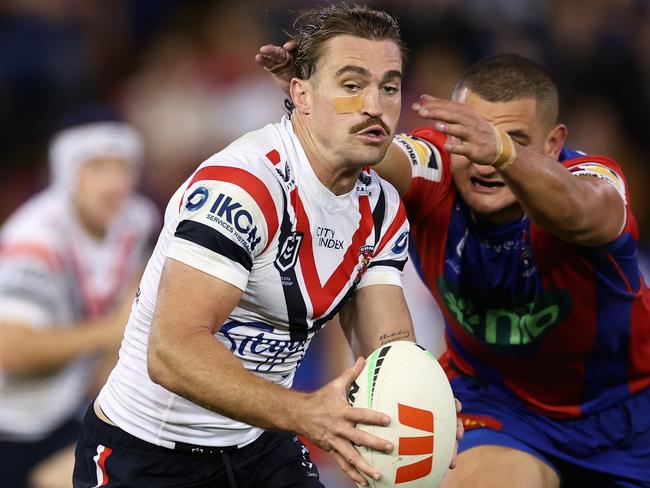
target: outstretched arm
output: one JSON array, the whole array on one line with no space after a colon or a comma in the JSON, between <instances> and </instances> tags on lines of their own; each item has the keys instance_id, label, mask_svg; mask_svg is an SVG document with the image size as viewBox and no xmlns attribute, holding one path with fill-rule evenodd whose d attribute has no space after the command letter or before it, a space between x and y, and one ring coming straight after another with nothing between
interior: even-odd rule
<instances>
[{"instance_id":1,"label":"outstretched arm","mask_svg":"<svg viewBox=\"0 0 650 488\"><path fill-rule=\"evenodd\" d=\"M267 429L282 430L302 434L339 459L350 460L357 476L351 479L362 483L363 478L358 471L376 479L380 474L357 454L352 443L390 452L393 448L384 440L355 428L356 423L385 425L390 421L387 415L374 411L350 407L346 399L347 391L352 381L360 372L364 364L361 360L323 388L309 394L286 389L250 373L232 353L213 336L240 300L242 291L234 286L182 263L168 258L162 274L148 350L148 370L153 381L203 407L240 421Z\"/></svg>"},{"instance_id":2,"label":"outstretched arm","mask_svg":"<svg viewBox=\"0 0 650 488\"><path fill-rule=\"evenodd\" d=\"M625 214L624 202L614 186L601 179L591 176L574 176L552 156L533 151L518 142L506 133L495 131L495 127L472 108L465 104L436 98L424 95L413 107L422 118L433 119L433 125L437 130L450 136L445 148L450 153L464 156L474 163L481 165L493 165L532 221L566 241L581 245L592 246L601 245L616 238L624 224ZM557 156L566 135L566 128L559 124L554 130L558 132ZM507 152L512 149L514 158L509 160ZM514 141L512 148L509 141Z\"/></svg>"}]
</instances>

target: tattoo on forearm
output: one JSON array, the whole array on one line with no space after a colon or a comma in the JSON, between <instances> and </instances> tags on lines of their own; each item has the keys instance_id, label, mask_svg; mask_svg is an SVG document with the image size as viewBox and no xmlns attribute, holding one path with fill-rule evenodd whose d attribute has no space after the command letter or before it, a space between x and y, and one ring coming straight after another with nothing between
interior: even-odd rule
<instances>
[{"instance_id":1,"label":"tattoo on forearm","mask_svg":"<svg viewBox=\"0 0 650 488\"><path fill-rule=\"evenodd\" d=\"M380 336L380 345L384 345L390 342L398 340L404 340L410 338L410 332L405 330L401 330L388 334L384 334Z\"/></svg>"}]
</instances>

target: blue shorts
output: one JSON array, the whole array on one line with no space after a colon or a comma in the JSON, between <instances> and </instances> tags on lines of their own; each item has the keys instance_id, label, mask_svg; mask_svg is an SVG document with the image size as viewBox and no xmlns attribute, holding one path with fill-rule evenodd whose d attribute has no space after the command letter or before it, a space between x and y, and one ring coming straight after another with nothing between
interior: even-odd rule
<instances>
[{"instance_id":1,"label":"blue shorts","mask_svg":"<svg viewBox=\"0 0 650 488\"><path fill-rule=\"evenodd\" d=\"M119 428L104 422L97 417L91 404L85 416L76 449L73 482L74 488L87 488L92 486L119 487L167 488L178 487L213 488L323 488L316 466L311 462L308 450L294 434L267 431L256 440L241 448L234 446L220 448L177 444L176 450L154 445L133 436Z\"/></svg>"},{"instance_id":2,"label":"blue shorts","mask_svg":"<svg viewBox=\"0 0 650 488\"><path fill-rule=\"evenodd\" d=\"M529 453L543 461L557 472L564 485L598 487L650 487L650 387L623 402L589 416L573 420L555 420L529 409L519 400L494 387L472 378L460 376L450 381L455 395L463 404L462 416L466 430L465 437L459 442L459 452L481 445L496 445L514 448Z\"/></svg>"}]
</instances>

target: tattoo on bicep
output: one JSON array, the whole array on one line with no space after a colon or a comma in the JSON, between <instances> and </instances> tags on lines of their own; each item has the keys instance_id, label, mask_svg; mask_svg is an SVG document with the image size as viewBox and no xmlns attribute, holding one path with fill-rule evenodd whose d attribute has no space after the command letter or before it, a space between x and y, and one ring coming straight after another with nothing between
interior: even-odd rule
<instances>
[{"instance_id":1,"label":"tattoo on bicep","mask_svg":"<svg viewBox=\"0 0 650 488\"><path fill-rule=\"evenodd\" d=\"M398 340L404 340L410 338L410 331L402 330L400 329L399 331L388 334L384 334L380 336L380 345L384 345L390 342Z\"/></svg>"}]
</instances>

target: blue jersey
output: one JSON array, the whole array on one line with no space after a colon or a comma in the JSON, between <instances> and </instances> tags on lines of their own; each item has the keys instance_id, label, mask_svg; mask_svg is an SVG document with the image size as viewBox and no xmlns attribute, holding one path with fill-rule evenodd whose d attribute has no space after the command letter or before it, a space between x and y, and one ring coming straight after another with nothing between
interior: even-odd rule
<instances>
[{"instance_id":1,"label":"blue jersey","mask_svg":"<svg viewBox=\"0 0 650 488\"><path fill-rule=\"evenodd\" d=\"M420 129L400 142L412 149L413 181L404 201L411 224L416 266L441 308L445 317L448 352L448 373L477 377L521 400L531 409L555 418L574 418L598 411L627 398L650 385L650 293L641 276L636 258L638 233L635 218L626 202L626 224L616 239L604 246L582 247L564 241L531 222L527 217L501 225L492 225L476 220L456 190L451 177L449 155L442 149L446 136L431 129ZM591 175L610 181L628 202L625 181L619 166L608 158L590 156L564 149L559 162L576 175Z\"/></svg>"}]
</instances>

